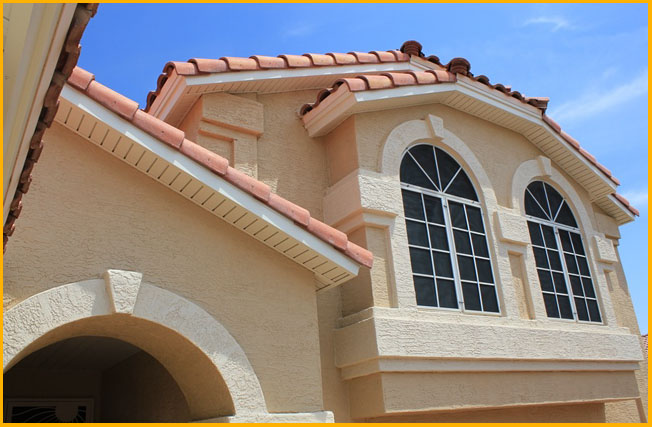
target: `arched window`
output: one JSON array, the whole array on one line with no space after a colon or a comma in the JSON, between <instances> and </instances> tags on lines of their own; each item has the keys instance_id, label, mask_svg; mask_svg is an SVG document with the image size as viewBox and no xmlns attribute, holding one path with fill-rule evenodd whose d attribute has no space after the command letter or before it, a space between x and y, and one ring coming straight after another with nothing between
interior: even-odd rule
<instances>
[{"instance_id":1,"label":"arched window","mask_svg":"<svg viewBox=\"0 0 652 427\"><path fill-rule=\"evenodd\" d=\"M525 208L538 276L548 317L568 319L576 319L580 321L602 322L596 295L591 276L587 257L577 223L569 206L560 194L549 184L536 180L528 186L525 193Z\"/></svg>"},{"instance_id":2,"label":"arched window","mask_svg":"<svg viewBox=\"0 0 652 427\"><path fill-rule=\"evenodd\" d=\"M400 175L414 285L418 305L454 309L490 312L500 312L480 204L470 179L458 163L449 155L439 148L424 144L414 146L405 153L401 163Z\"/></svg>"}]
</instances>

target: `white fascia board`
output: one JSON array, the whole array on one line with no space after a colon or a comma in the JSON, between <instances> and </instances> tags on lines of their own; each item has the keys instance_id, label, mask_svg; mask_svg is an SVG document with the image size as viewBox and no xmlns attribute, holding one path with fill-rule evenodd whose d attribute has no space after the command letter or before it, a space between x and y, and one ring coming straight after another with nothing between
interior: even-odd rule
<instances>
[{"instance_id":1,"label":"white fascia board","mask_svg":"<svg viewBox=\"0 0 652 427\"><path fill-rule=\"evenodd\" d=\"M277 212L254 197L233 185L194 161L175 149L153 137L85 95L66 84L61 93L61 97L135 142L204 184L293 238L309 247L355 276L360 269L358 264L328 244L297 225L291 220Z\"/></svg>"},{"instance_id":2,"label":"white fascia board","mask_svg":"<svg viewBox=\"0 0 652 427\"><path fill-rule=\"evenodd\" d=\"M635 219L635 215L625 206L612 194L608 194L607 198L618 207L629 217L630 221L628 221L628 222L636 220Z\"/></svg>"},{"instance_id":3,"label":"white fascia board","mask_svg":"<svg viewBox=\"0 0 652 427\"><path fill-rule=\"evenodd\" d=\"M173 75L168 78L168 80L155 100L149 113L158 118L165 121L168 116L176 104L178 100L184 93L186 89L186 79L181 78L173 71Z\"/></svg>"}]
</instances>

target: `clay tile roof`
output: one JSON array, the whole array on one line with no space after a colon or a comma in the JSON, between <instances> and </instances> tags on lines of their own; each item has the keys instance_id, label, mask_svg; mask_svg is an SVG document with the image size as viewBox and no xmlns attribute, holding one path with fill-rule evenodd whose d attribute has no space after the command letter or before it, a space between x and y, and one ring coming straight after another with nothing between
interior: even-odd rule
<instances>
[{"instance_id":1,"label":"clay tile roof","mask_svg":"<svg viewBox=\"0 0 652 427\"><path fill-rule=\"evenodd\" d=\"M192 58L185 62L172 61L167 63L157 81L156 89L148 93L145 110L148 111L170 75L173 71L182 76L190 76L203 74L272 69L285 69L315 67L362 64L379 63L406 62L410 60L410 56L398 50L374 51L367 53L360 52L319 54L311 53L306 53L302 55L289 55L285 54L275 57L255 55L248 58L230 57L224 57L220 59L208 59Z\"/></svg>"},{"instance_id":2,"label":"clay tile roof","mask_svg":"<svg viewBox=\"0 0 652 427\"><path fill-rule=\"evenodd\" d=\"M374 258L371 252L349 241L347 236L340 231L311 217L308 211L281 197L272 193L269 186L243 173L228 165L228 160L202 147L198 144L185 138L184 132L138 108L136 103L95 81L93 75L76 66L67 82L72 86L127 120L137 127L182 153L269 206L322 240L328 243L360 264L370 268ZM250 67L252 62L243 61L237 66ZM135 103L136 109L132 110Z\"/></svg>"}]
</instances>

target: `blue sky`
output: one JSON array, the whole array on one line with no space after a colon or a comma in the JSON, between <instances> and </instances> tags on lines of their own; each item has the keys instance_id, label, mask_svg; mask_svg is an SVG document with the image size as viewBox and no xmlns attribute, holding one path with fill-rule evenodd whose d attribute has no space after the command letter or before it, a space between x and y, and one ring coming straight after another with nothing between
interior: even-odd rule
<instances>
[{"instance_id":1,"label":"blue sky","mask_svg":"<svg viewBox=\"0 0 652 427\"><path fill-rule=\"evenodd\" d=\"M648 29L647 4L244 4L101 4L97 14L90 22L83 37L79 65L95 74L97 80L144 105L147 93L155 88L156 80L168 60L184 61L192 57L217 58L224 56L243 56L385 50L399 48L404 41L412 39L421 41L425 55L437 55L444 64L454 57L465 57L470 61L473 74L487 74L493 83L503 83L528 96L546 96L550 98L548 114L613 172L623 182L619 189L642 214L635 222L621 227L620 251L641 331L647 332L647 298L648 210L647 205Z\"/></svg>"}]
</instances>

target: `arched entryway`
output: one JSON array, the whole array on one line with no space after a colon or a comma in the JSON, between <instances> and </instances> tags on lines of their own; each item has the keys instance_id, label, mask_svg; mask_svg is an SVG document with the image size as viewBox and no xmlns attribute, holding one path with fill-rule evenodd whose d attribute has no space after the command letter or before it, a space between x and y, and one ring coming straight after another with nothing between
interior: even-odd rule
<instances>
[{"instance_id":1,"label":"arched entryway","mask_svg":"<svg viewBox=\"0 0 652 427\"><path fill-rule=\"evenodd\" d=\"M95 353L114 352L114 357L103 361L102 355L96 354L87 361L99 380L95 385L100 389L96 406L99 416L95 421L192 421L229 416L265 415L267 411L260 384L243 350L223 326L199 306L169 291L141 282L142 274L116 270L108 270L103 278L79 282L57 287L33 296L7 310L4 315L4 339L3 343L5 383L9 380L12 396L5 394L5 398L46 399L73 399L89 395L80 389L71 391L66 397L48 393L45 383L58 380L53 370L68 366L79 376L80 366L74 366L71 353L76 345L97 346ZM173 402L157 401L171 406L166 419L155 418L144 410L139 413L140 419L114 419L119 411L109 415L108 408L124 405L115 395L122 391L128 394L130 385L124 377L131 368L135 371L132 380L140 381L141 390L153 390L156 385L179 391ZM32 388L20 390L11 384L34 373L39 359L49 360L49 376L42 385L32 384ZM69 357L55 363L52 357L57 348ZM148 369L157 375L157 380L143 376ZM69 417L74 405L63 405ZM161 393L153 393L151 399L162 398ZM153 403L142 401L144 407ZM112 368L115 378L109 378Z\"/></svg>"}]
</instances>

